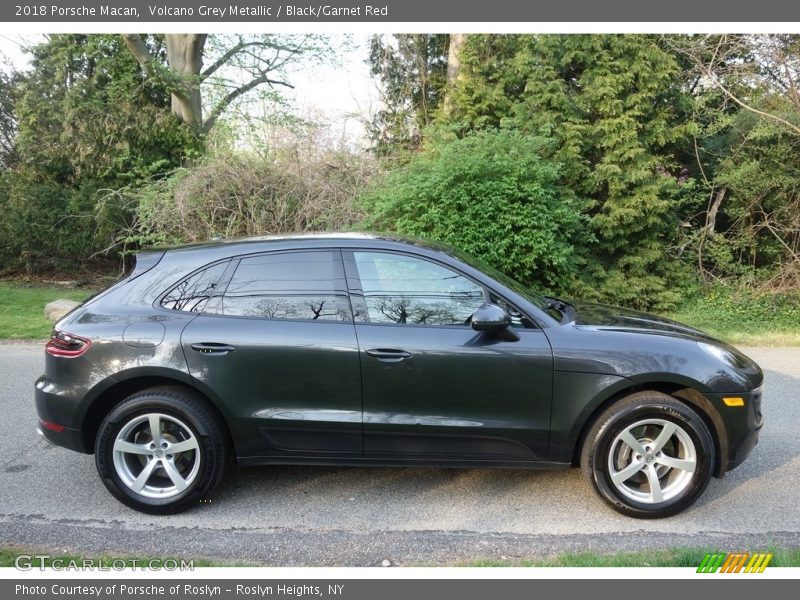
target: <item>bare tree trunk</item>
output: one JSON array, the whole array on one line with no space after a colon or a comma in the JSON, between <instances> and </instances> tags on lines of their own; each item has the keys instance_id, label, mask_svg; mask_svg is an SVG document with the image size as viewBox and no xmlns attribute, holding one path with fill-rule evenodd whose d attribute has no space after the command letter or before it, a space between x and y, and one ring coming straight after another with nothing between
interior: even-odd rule
<instances>
[{"instance_id":1,"label":"bare tree trunk","mask_svg":"<svg viewBox=\"0 0 800 600\"><path fill-rule=\"evenodd\" d=\"M461 72L461 52L468 34L450 34L449 38L445 96L443 106L445 115L449 115L452 111L453 107L453 91Z\"/></svg>"},{"instance_id":2,"label":"bare tree trunk","mask_svg":"<svg viewBox=\"0 0 800 600\"><path fill-rule=\"evenodd\" d=\"M728 190L727 186L723 184L716 192L712 194L710 205L706 213L705 225L700 232L700 236L697 255L698 261L698 270L704 282L708 280L703 258L704 245L707 237L713 237L715 234L717 214L726 195Z\"/></svg>"},{"instance_id":3,"label":"bare tree trunk","mask_svg":"<svg viewBox=\"0 0 800 600\"><path fill-rule=\"evenodd\" d=\"M710 206L707 212L706 217L705 229L707 234L711 235L715 235L716 222L717 214L726 195L728 187L723 184L714 195Z\"/></svg>"},{"instance_id":4,"label":"bare tree trunk","mask_svg":"<svg viewBox=\"0 0 800 600\"><path fill-rule=\"evenodd\" d=\"M202 81L201 74L206 34L166 34L165 37L169 67L172 112L184 122L198 128L202 126L203 121L200 85ZM142 36L137 34L124 34L123 38L128 48L149 75L157 74L160 65L150 52Z\"/></svg>"},{"instance_id":5,"label":"bare tree trunk","mask_svg":"<svg viewBox=\"0 0 800 600\"><path fill-rule=\"evenodd\" d=\"M206 34L167 34L165 37L167 53L167 57L171 71L179 78L179 84L182 92L173 92L171 98L171 109L182 121L196 127L200 127L203 122L200 83L200 77L203 61L203 51L206 38Z\"/></svg>"}]
</instances>

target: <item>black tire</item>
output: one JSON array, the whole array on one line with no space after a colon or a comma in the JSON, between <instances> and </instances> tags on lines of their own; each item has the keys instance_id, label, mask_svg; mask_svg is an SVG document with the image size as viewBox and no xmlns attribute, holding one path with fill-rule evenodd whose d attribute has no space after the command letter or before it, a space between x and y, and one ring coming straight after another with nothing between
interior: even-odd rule
<instances>
[{"instance_id":1,"label":"black tire","mask_svg":"<svg viewBox=\"0 0 800 600\"><path fill-rule=\"evenodd\" d=\"M225 425L203 398L189 389L175 386L152 388L134 394L113 408L100 425L95 444L96 466L105 486L119 501L140 512L163 515L181 512L197 505L211 493L223 478L229 459L229 442ZM138 430L134 427L131 435L143 436L146 442L149 430L146 419L152 414L159 415L158 422L165 422L159 429L159 438L166 444L188 440L198 448L173 455L167 454L140 457L136 454L117 454L116 465L114 446L121 432L139 421ZM159 481L168 497L151 497L160 490L158 485L142 490L148 497L134 491L122 478L136 475L136 468L140 469L139 476L153 459L159 465L149 470L144 482ZM181 484L187 486L181 491L176 484L172 490L165 489L176 480L169 478L164 460L171 459L172 466L178 465L178 475L187 475Z\"/></svg>"},{"instance_id":2,"label":"black tire","mask_svg":"<svg viewBox=\"0 0 800 600\"><path fill-rule=\"evenodd\" d=\"M586 435L581 455L581 465L584 476L602 498L618 512L635 518L661 518L675 515L693 504L704 491L710 480L715 460L715 451L712 436L704 421L691 407L671 396L659 392L646 391L633 394L613 404L596 419ZM666 422L676 425L685 437L671 437L668 442L670 451L686 453L690 441L693 446L695 463L694 470L664 467L659 461L660 454L648 452L642 455L617 437L636 424L645 423L634 429L633 439L644 449L654 449L656 441L640 443L655 436L660 423L666 424L661 429L671 428ZM622 477L623 468L630 468L634 474L618 486L611 478L612 469L618 469L617 476ZM668 490L671 481L673 495L665 493L661 502L653 489L662 492L661 480L668 485L663 490ZM659 481L652 485L650 469L654 469ZM664 459L669 460L672 455L664 446ZM639 495L648 495L648 499L640 501ZM640 433L649 436L639 438ZM641 472L635 471L641 465Z\"/></svg>"}]
</instances>

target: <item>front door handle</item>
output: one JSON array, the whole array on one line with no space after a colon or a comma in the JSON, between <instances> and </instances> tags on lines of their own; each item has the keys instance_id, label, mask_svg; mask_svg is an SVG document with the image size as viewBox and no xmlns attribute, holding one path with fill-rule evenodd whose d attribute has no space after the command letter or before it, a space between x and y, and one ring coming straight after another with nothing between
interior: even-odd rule
<instances>
[{"instance_id":1,"label":"front door handle","mask_svg":"<svg viewBox=\"0 0 800 600\"><path fill-rule=\"evenodd\" d=\"M366 354L383 362L399 362L406 359L411 358L411 354L403 350L395 349L377 348L375 349L370 349L366 350Z\"/></svg>"},{"instance_id":2,"label":"front door handle","mask_svg":"<svg viewBox=\"0 0 800 600\"><path fill-rule=\"evenodd\" d=\"M207 343L199 343L191 344L191 348L194 350L204 354L226 354L236 350L235 346L222 343L209 342Z\"/></svg>"}]
</instances>

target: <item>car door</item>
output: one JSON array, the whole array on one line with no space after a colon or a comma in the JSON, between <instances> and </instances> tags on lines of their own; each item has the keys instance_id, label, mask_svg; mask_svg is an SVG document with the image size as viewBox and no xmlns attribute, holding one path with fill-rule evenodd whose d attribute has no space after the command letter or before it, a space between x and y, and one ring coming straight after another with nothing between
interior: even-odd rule
<instances>
[{"instance_id":1,"label":"car door","mask_svg":"<svg viewBox=\"0 0 800 600\"><path fill-rule=\"evenodd\" d=\"M367 457L426 459L528 461L545 460L548 442L552 389L552 352L546 336L530 322L518 320L519 341L504 341L494 334L475 332L468 323L473 312L490 297L485 287L454 269L425 257L398 252L353 249L344 253L361 361L364 408L364 452Z\"/></svg>"},{"instance_id":2,"label":"car door","mask_svg":"<svg viewBox=\"0 0 800 600\"><path fill-rule=\"evenodd\" d=\"M362 408L360 370L357 345L340 252L336 249L277 252L247 256L233 260L224 279L229 281L223 293L217 293L201 307L202 313L184 329L181 341L191 374L202 389L220 399L230 412L234 423L237 451L240 456L362 456Z\"/></svg>"}]
</instances>

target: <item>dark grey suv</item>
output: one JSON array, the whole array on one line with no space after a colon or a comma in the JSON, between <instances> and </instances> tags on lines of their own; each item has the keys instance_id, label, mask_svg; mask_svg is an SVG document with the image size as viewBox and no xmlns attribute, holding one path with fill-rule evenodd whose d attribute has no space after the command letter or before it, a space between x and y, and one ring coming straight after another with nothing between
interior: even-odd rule
<instances>
[{"instance_id":1,"label":"dark grey suv","mask_svg":"<svg viewBox=\"0 0 800 600\"><path fill-rule=\"evenodd\" d=\"M140 254L132 275L77 308L58 323L46 348L46 373L35 384L40 431L56 444L94 455L105 486L126 505L151 513L173 513L193 506L213 492L228 464L427 465L560 469L579 465L602 498L620 512L637 517L661 517L679 512L699 498L712 476L720 476L743 461L756 443L761 425L761 369L735 349L696 330L659 317L620 308L540 297L487 266L436 243L366 234L334 234L222 242Z\"/></svg>"}]
</instances>

